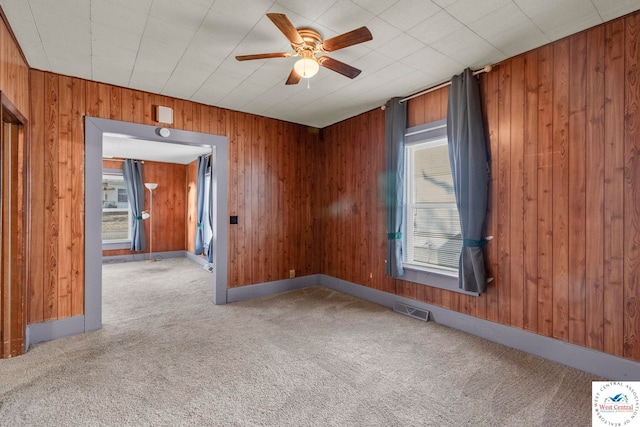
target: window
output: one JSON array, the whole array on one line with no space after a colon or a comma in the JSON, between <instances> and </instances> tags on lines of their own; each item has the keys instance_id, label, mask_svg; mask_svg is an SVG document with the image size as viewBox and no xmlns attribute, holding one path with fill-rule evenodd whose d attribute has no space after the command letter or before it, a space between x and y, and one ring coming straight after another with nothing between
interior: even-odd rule
<instances>
[{"instance_id":1,"label":"window","mask_svg":"<svg viewBox=\"0 0 640 427\"><path fill-rule=\"evenodd\" d=\"M122 172L117 172L103 173L102 188L102 243L130 242L131 238L131 234L132 218Z\"/></svg>"},{"instance_id":2,"label":"window","mask_svg":"<svg viewBox=\"0 0 640 427\"><path fill-rule=\"evenodd\" d=\"M457 273L459 258L462 246L462 239L447 148L446 127L440 124L407 136L405 159L406 164L405 171L405 198L406 202L404 243L405 265L409 267L415 267L445 272L452 275Z\"/></svg>"}]
</instances>

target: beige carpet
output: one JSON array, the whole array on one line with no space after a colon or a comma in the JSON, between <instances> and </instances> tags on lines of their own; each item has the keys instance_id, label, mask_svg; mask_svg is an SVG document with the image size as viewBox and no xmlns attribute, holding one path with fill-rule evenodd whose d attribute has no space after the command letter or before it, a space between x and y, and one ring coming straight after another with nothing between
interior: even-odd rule
<instances>
[{"instance_id":1,"label":"beige carpet","mask_svg":"<svg viewBox=\"0 0 640 427\"><path fill-rule=\"evenodd\" d=\"M103 330L34 346L26 355L0 362L0 426L172 426L183 425L246 426L591 426L591 381L599 378L432 323L425 323L326 288L313 288L217 307L210 302L210 274L184 258L151 262L104 265L104 325Z\"/></svg>"}]
</instances>

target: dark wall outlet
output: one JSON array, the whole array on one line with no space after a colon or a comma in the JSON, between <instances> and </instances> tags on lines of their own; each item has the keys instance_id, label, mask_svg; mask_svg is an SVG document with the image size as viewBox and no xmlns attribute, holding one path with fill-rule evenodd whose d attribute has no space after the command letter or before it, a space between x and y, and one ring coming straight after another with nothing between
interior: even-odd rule
<instances>
[{"instance_id":1,"label":"dark wall outlet","mask_svg":"<svg viewBox=\"0 0 640 427\"><path fill-rule=\"evenodd\" d=\"M230 224L238 224L238 216L230 216Z\"/></svg>"}]
</instances>

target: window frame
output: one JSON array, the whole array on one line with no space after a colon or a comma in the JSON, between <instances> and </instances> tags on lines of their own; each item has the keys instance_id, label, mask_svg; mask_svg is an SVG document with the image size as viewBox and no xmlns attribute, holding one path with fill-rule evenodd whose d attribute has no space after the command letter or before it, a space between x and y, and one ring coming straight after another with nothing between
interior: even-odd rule
<instances>
[{"instance_id":1,"label":"window frame","mask_svg":"<svg viewBox=\"0 0 640 427\"><path fill-rule=\"evenodd\" d=\"M129 249L131 246L131 240L132 222L130 205L127 200L128 207L127 207L129 222L129 235L127 239L116 239L108 241L102 240L102 250L106 250ZM122 169L103 168L102 173L103 180L105 175L109 175L123 177L123 173ZM104 206L101 210L101 219L105 208ZM101 221L102 224L102 218Z\"/></svg>"},{"instance_id":2,"label":"window frame","mask_svg":"<svg viewBox=\"0 0 640 427\"><path fill-rule=\"evenodd\" d=\"M408 281L474 296L480 295L478 293L465 291L459 288L458 271L449 268L432 265L427 266L410 263L405 261L406 257L407 240L405 236L403 239L403 251L405 254L403 261L403 266L405 273L403 279ZM407 192L410 188L409 179L410 175L409 158L409 148L430 141L440 141L443 137L447 139L447 119L440 120L409 128L407 130L405 134L405 187L403 191ZM411 226L407 221L407 216L410 204L406 198L405 192L405 204L403 210L403 218L407 235Z\"/></svg>"}]
</instances>

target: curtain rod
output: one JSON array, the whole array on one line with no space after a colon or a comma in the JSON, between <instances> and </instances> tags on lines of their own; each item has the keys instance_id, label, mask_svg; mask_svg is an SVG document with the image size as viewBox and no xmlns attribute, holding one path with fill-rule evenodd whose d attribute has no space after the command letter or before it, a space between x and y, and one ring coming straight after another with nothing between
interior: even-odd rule
<instances>
[{"instance_id":1,"label":"curtain rod","mask_svg":"<svg viewBox=\"0 0 640 427\"><path fill-rule=\"evenodd\" d=\"M402 103L414 98L451 85L451 80L450 80L436 86L429 88L417 93L402 99L398 102ZM483 68L475 71L473 73L474 76L484 73L490 72L493 68L492 65L488 65Z\"/></svg>"},{"instance_id":2,"label":"curtain rod","mask_svg":"<svg viewBox=\"0 0 640 427\"><path fill-rule=\"evenodd\" d=\"M112 161L121 162L125 162L125 159L115 158L103 157L103 161ZM143 164L144 164L144 160L135 160L134 158L134 160L139 162Z\"/></svg>"}]
</instances>

